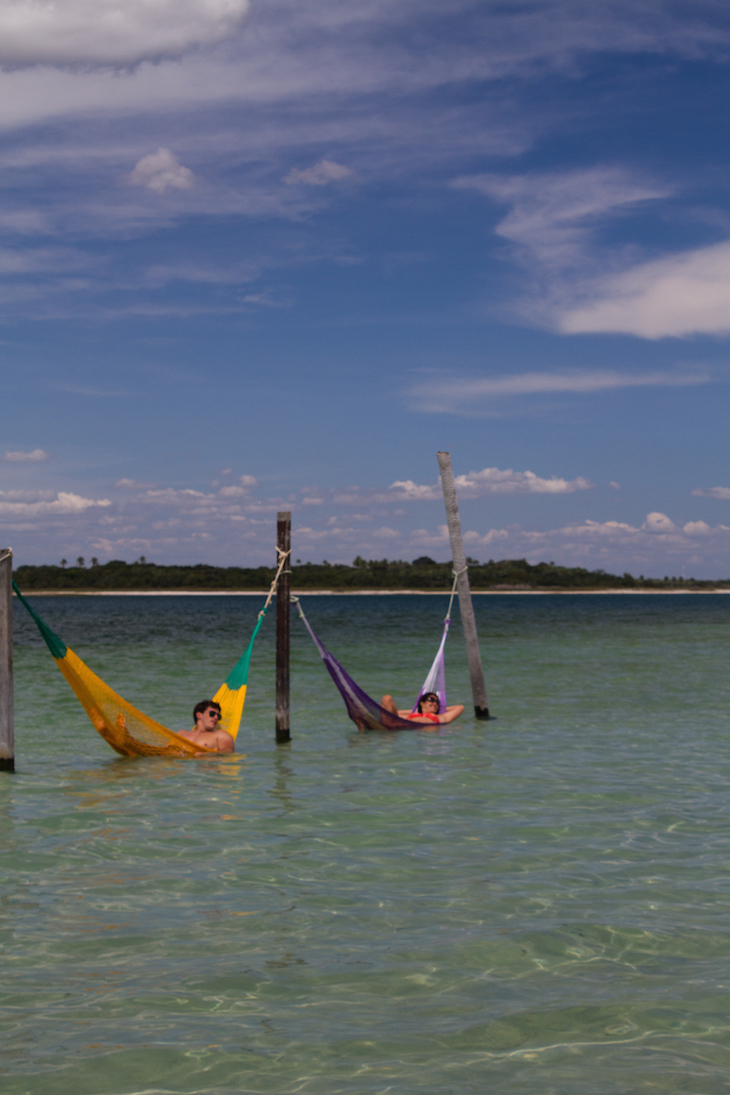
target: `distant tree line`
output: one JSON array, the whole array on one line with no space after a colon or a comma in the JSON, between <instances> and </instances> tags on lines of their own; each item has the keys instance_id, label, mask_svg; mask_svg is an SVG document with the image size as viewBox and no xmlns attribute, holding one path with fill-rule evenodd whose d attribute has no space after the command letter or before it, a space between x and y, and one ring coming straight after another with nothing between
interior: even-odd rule
<instances>
[{"instance_id":1,"label":"distant tree line","mask_svg":"<svg viewBox=\"0 0 730 1095\"><path fill-rule=\"evenodd\" d=\"M101 565L95 558L88 567L81 556L72 567L63 559L60 565L20 566L14 573L21 591L168 590L262 590L268 588L274 575L273 567L217 567L201 563L192 566L158 565L143 557L131 563L116 559ZM666 576L662 579L635 577L628 573L618 576L603 571L557 566L553 562L530 564L524 559L481 562L468 558L471 587L475 590L571 590L633 588L666 590L729 588L730 580L708 581ZM366 560L357 555L352 565L296 561L292 568L292 587L301 590L450 590L453 579L451 562L439 563L424 555L408 563L401 560Z\"/></svg>"}]
</instances>

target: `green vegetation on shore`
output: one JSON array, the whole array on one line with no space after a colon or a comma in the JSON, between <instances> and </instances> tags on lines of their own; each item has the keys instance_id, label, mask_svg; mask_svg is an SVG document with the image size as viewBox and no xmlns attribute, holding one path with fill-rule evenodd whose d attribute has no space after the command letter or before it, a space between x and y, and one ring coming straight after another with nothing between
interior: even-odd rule
<instances>
[{"instance_id":1,"label":"green vegetation on shore","mask_svg":"<svg viewBox=\"0 0 730 1095\"><path fill-rule=\"evenodd\" d=\"M202 564L192 566L158 565L142 558L132 563L116 560L86 567L80 559L75 566L19 566L15 572L15 577L22 591L83 591L124 590L149 591L262 590L268 587L274 575L274 567L218 567ZM650 589L658 590L730 588L730 580L702 581L667 576L662 579L636 578L627 573L617 576L598 570L556 566L553 562L531 565L525 559L480 562L469 558L470 581L473 590L527 590ZM300 563L297 559L292 569L292 587L298 590L450 590L452 582L452 563L436 563L425 555L413 561L365 560L357 556L352 565Z\"/></svg>"}]
</instances>

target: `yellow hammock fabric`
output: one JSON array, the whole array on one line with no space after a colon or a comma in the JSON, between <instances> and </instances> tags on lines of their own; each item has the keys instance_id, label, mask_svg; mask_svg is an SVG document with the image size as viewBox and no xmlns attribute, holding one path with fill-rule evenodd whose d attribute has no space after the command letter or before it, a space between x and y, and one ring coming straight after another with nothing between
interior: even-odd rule
<instances>
[{"instance_id":1,"label":"yellow hammock fabric","mask_svg":"<svg viewBox=\"0 0 730 1095\"><path fill-rule=\"evenodd\" d=\"M154 756L189 757L201 753L215 753L185 739L143 713L115 692L102 680L54 633L29 604L13 581L15 593L33 618L60 670L81 703L97 731L117 753L127 756L139 755ZM218 725L235 739L239 729L246 695L248 670L254 642L271 598L259 615L250 643L224 684L216 692L214 700L221 705L222 717Z\"/></svg>"}]
</instances>

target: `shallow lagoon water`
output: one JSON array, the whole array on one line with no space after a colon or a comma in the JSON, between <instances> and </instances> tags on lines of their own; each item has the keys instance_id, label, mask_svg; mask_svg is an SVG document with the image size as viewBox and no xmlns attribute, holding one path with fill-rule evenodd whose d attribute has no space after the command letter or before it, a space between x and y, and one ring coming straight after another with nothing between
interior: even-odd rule
<instances>
[{"instance_id":1,"label":"shallow lagoon water","mask_svg":"<svg viewBox=\"0 0 730 1095\"><path fill-rule=\"evenodd\" d=\"M184 761L117 758L95 732L19 605L16 620L17 774L0 778L1 1089L5 1095L130 1095L137 1092L218 1093L476 1093L573 1095L652 1091L713 1095L727 1090L730 1061L730 598L721 595L589 596L475 597L493 722L465 719L432 733L358 734L304 631L293 621L292 744L278 749L273 742L273 618L265 622L255 654L239 748L247 755ZM244 646L260 603L249 597L35 597L32 602L75 651L124 696L174 729L189 724L192 704L215 690ZM446 597L307 597L303 604L315 628L366 690L410 703L437 645ZM468 698L468 671L457 616L447 651L449 702Z\"/></svg>"}]
</instances>

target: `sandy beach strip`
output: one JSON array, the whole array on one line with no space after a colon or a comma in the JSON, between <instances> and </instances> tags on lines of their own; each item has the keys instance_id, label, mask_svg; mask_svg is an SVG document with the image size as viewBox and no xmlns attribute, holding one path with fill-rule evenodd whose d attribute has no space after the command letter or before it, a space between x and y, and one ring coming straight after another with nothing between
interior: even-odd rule
<instances>
[{"instance_id":1,"label":"sandy beach strip","mask_svg":"<svg viewBox=\"0 0 730 1095\"><path fill-rule=\"evenodd\" d=\"M618 588L614 589L561 589L547 590L523 589L471 590L472 596L517 596L614 595L685 595L730 594L730 588L691 589L644 589ZM27 597L44 596L142 596L220 596L267 597L269 590L241 590L29 590L23 592ZM449 597L451 590L423 590L413 589L391 590L350 590L308 589L304 590L292 590L292 594L298 597L317 596L397 596L408 595Z\"/></svg>"}]
</instances>

